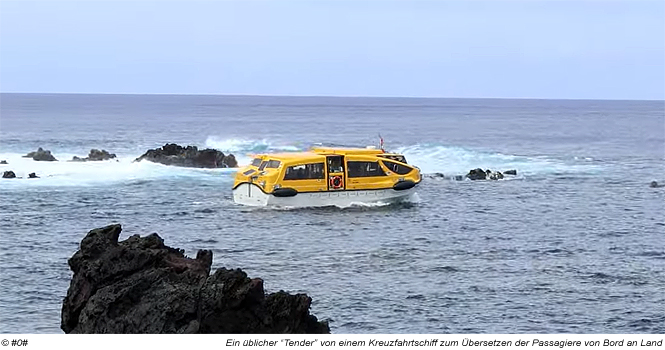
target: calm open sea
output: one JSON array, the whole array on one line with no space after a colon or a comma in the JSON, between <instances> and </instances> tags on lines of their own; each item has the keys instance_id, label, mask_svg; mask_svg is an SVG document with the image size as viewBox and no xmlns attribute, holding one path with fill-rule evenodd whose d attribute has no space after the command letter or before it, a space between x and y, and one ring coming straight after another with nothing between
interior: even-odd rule
<instances>
[{"instance_id":1,"label":"calm open sea","mask_svg":"<svg viewBox=\"0 0 665 350\"><path fill-rule=\"evenodd\" d=\"M133 234L159 233L170 246L184 248L190 257L199 249L212 249L215 267L243 268L251 277L263 277L267 291L307 292L313 299L312 314L330 321L332 333L665 333L665 188L649 188L650 181L665 183L665 105L663 101L522 100L136 95L0 94L0 160L7 160L0 170L12 170L23 179L0 179L0 333L59 333L61 303L72 277L67 262L88 230L113 223L123 224L121 240ZM187 169L131 161L147 150L169 142L215 148L235 154L242 165L255 152L304 150L313 144L376 145L380 132L388 149L402 153L425 173L464 174L473 168L519 171L515 179L487 182L424 179L415 203L393 206L285 210L244 208L232 203L232 169ZM119 162L79 163L65 162L73 156L86 156L91 148L105 149L118 155ZM21 156L40 147L51 150L59 162L37 162ZM42 178L26 179L29 172L35 172Z\"/></svg>"}]
</instances>

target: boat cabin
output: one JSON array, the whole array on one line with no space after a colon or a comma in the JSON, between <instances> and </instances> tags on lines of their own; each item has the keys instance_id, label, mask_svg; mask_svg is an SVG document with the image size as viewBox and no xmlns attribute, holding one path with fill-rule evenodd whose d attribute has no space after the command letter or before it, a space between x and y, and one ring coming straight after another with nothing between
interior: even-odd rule
<instances>
[{"instance_id":1,"label":"boat cabin","mask_svg":"<svg viewBox=\"0 0 665 350\"><path fill-rule=\"evenodd\" d=\"M245 182L256 185L266 194L272 193L278 195L277 191L288 192L287 189L297 193L308 192L316 192L385 189L397 189L397 183L409 183L413 185L420 182L420 170L406 163L405 157L399 154L385 153L381 150L376 149L330 148L314 148L306 152L267 154L256 155L248 166L239 170L235 178L234 189Z\"/></svg>"}]
</instances>

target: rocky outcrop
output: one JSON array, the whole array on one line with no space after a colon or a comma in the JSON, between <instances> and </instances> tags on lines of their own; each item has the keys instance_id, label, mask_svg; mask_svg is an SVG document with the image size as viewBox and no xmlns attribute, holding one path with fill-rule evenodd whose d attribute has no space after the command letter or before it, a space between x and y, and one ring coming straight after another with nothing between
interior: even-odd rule
<instances>
[{"instance_id":1,"label":"rocky outcrop","mask_svg":"<svg viewBox=\"0 0 665 350\"><path fill-rule=\"evenodd\" d=\"M0 165L6 165L9 163L5 160L0 160Z\"/></svg>"},{"instance_id":2,"label":"rocky outcrop","mask_svg":"<svg viewBox=\"0 0 665 350\"><path fill-rule=\"evenodd\" d=\"M466 177L472 180L498 180L504 178L504 174L498 171L494 172L490 170L484 170L479 168L475 168L477 169L470 170ZM509 170L509 172L516 174L517 171Z\"/></svg>"},{"instance_id":3,"label":"rocky outcrop","mask_svg":"<svg viewBox=\"0 0 665 350\"><path fill-rule=\"evenodd\" d=\"M156 233L143 237L136 235L118 243L121 226L117 224L91 230L81 242L80 249L69 260L69 265L74 274L62 306L61 329L67 333L329 333L328 322L319 322L316 317L309 314L311 298L304 294L291 295L281 291L266 296L263 287L263 281L258 278L249 278L241 269L229 270L222 268L209 276L212 260L212 252L208 250L199 250L195 259L185 257L182 250L168 247Z\"/></svg>"},{"instance_id":4,"label":"rocky outcrop","mask_svg":"<svg viewBox=\"0 0 665 350\"><path fill-rule=\"evenodd\" d=\"M39 176L35 175L37 174L33 172L28 174L28 178L39 178Z\"/></svg>"},{"instance_id":5,"label":"rocky outcrop","mask_svg":"<svg viewBox=\"0 0 665 350\"><path fill-rule=\"evenodd\" d=\"M494 172L490 170L484 170L480 168L470 170L466 175L457 175L447 176L441 173L437 173L423 174L423 178L426 178L440 180L450 180L461 181L467 178L471 180L496 180L503 179L507 175L517 175L517 170L507 170L502 173L498 171Z\"/></svg>"},{"instance_id":6,"label":"rocky outcrop","mask_svg":"<svg viewBox=\"0 0 665 350\"><path fill-rule=\"evenodd\" d=\"M479 168L471 170L470 170L466 177L472 180L485 180L487 177L487 173L483 170Z\"/></svg>"},{"instance_id":7,"label":"rocky outcrop","mask_svg":"<svg viewBox=\"0 0 665 350\"><path fill-rule=\"evenodd\" d=\"M71 161L79 162L94 161L103 161L116 158L116 154L110 153L105 150L91 149L87 158L82 158L75 156L74 156Z\"/></svg>"},{"instance_id":8,"label":"rocky outcrop","mask_svg":"<svg viewBox=\"0 0 665 350\"><path fill-rule=\"evenodd\" d=\"M215 168L238 167L236 159L232 154L226 155L220 151L211 149L198 150L197 146L191 146L183 147L176 144L168 144L158 149L153 149L149 150L134 161L146 160L167 165L201 168Z\"/></svg>"},{"instance_id":9,"label":"rocky outcrop","mask_svg":"<svg viewBox=\"0 0 665 350\"><path fill-rule=\"evenodd\" d=\"M504 175L500 172L499 171L493 172L492 171L488 169L486 172L488 180L496 180L503 179L504 177Z\"/></svg>"},{"instance_id":10,"label":"rocky outcrop","mask_svg":"<svg viewBox=\"0 0 665 350\"><path fill-rule=\"evenodd\" d=\"M16 178L16 174L12 171L11 170L7 171L4 171L2 178Z\"/></svg>"},{"instance_id":11,"label":"rocky outcrop","mask_svg":"<svg viewBox=\"0 0 665 350\"><path fill-rule=\"evenodd\" d=\"M45 150L40 147L39 147L37 151L28 153L28 154L22 157L27 158L31 158L36 161L57 161L57 159L53 156L49 150Z\"/></svg>"}]
</instances>

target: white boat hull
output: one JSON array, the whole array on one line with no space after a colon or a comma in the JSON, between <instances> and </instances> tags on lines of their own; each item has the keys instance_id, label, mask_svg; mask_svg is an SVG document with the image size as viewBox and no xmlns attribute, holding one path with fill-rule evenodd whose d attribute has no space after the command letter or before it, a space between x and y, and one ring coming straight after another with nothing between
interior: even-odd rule
<instances>
[{"instance_id":1,"label":"white boat hull","mask_svg":"<svg viewBox=\"0 0 665 350\"><path fill-rule=\"evenodd\" d=\"M299 193L294 196L288 197L277 197L271 194L264 193L258 186L253 184L243 183L233 190L234 203L251 206L299 207L324 207L328 206L347 207L355 205L393 203L397 202L408 201L415 193L415 187L408 189L399 191L392 189L368 190L348 190L321 192L315 192Z\"/></svg>"}]
</instances>

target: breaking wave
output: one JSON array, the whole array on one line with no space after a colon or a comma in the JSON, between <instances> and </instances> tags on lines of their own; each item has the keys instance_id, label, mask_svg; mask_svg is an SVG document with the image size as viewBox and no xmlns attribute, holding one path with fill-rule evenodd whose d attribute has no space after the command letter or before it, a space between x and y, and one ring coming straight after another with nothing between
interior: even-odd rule
<instances>
[{"instance_id":1,"label":"breaking wave","mask_svg":"<svg viewBox=\"0 0 665 350\"><path fill-rule=\"evenodd\" d=\"M71 158L74 154L55 154L61 160L57 162L36 162L17 153L0 153L0 159L8 161L9 165L3 165L0 170L12 170L21 178L13 182L48 185L75 185L96 184L102 182L122 182L173 177L178 178L219 176L230 182L235 169L199 169L172 167L148 162L132 162L140 153L135 155L119 157L117 160L81 163L62 161ZM419 167L423 173L442 173L446 175L466 174L470 169L479 168L503 171L514 168L523 176L536 175L582 173L595 173L600 169L596 161L582 155L568 159L559 159L545 156L531 157L488 152L453 146L434 144L415 144L395 148L391 151L404 154L409 163ZM241 166L249 163L255 153L294 152L306 150L313 146L323 144L313 142L309 144L277 141L266 139L221 138L210 135L205 142L205 147L214 148L224 152L234 154ZM28 180L27 175L33 171L42 178L37 181L33 179ZM4 186L13 181L0 181L0 186Z\"/></svg>"},{"instance_id":2,"label":"breaking wave","mask_svg":"<svg viewBox=\"0 0 665 350\"><path fill-rule=\"evenodd\" d=\"M599 167L593 163L593 159L583 157L579 157L568 160L558 159L545 156L529 157L474 150L460 147L428 144L417 144L396 148L394 152L405 154L408 162L417 166L425 173L443 173L447 175L465 174L471 169L479 168L497 171L503 171L511 169L517 170L519 175L539 175L569 173L595 173Z\"/></svg>"},{"instance_id":3,"label":"breaking wave","mask_svg":"<svg viewBox=\"0 0 665 350\"><path fill-rule=\"evenodd\" d=\"M479 168L504 171L512 168L525 175L557 174L566 173L594 173L599 169L592 158L581 156L577 156L570 159L558 159L545 156L535 157L530 157L475 150L461 147L436 144L414 144L395 148L389 151L404 154L411 165L416 165L425 173L443 173L448 175L465 174L471 169ZM336 146L366 147L362 145L338 145L323 143L288 143L272 141L265 139L258 140L244 139L221 139L210 136L206 141L206 146L217 149L221 151L234 153L240 164L248 164L253 154L260 153L304 151L315 145Z\"/></svg>"}]
</instances>

